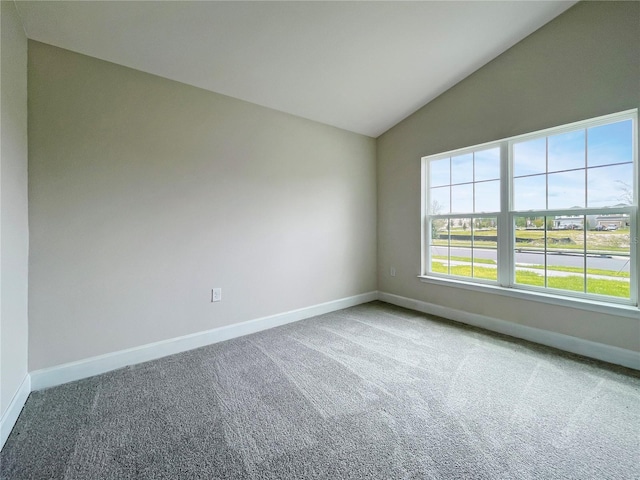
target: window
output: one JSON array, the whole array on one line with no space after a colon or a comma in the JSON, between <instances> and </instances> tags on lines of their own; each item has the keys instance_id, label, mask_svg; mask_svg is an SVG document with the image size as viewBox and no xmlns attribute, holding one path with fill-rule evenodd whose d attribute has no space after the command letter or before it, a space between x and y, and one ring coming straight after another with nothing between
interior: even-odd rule
<instances>
[{"instance_id":1,"label":"window","mask_svg":"<svg viewBox=\"0 0 640 480\"><path fill-rule=\"evenodd\" d=\"M637 112L634 110L423 158L423 277L491 285L504 288L634 305L638 305L637 237L638 207Z\"/></svg>"}]
</instances>

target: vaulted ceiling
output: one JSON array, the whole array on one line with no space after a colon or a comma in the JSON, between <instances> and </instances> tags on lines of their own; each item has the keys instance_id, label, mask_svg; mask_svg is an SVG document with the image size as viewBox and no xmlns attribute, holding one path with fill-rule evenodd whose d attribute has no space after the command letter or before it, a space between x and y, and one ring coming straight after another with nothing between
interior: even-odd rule
<instances>
[{"instance_id":1,"label":"vaulted ceiling","mask_svg":"<svg viewBox=\"0 0 640 480\"><path fill-rule=\"evenodd\" d=\"M312 2L114 1L69 2L63 1L17 1L16 5L29 38L334 126L376 137L425 104L573 5L575 1Z\"/></svg>"}]
</instances>

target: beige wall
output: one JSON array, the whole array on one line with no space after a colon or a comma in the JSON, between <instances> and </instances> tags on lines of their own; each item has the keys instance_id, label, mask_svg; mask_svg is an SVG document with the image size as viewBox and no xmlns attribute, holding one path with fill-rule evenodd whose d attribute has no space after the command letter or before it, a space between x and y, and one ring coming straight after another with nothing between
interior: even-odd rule
<instances>
[{"instance_id":1,"label":"beige wall","mask_svg":"<svg viewBox=\"0 0 640 480\"><path fill-rule=\"evenodd\" d=\"M415 278L420 269L420 157L429 154L640 106L639 3L585 2L577 5L380 137L377 142L377 196L374 140L43 44L30 42L29 60L30 225L31 229L29 371L361 293L376 289L376 198L378 211L378 288L383 291L639 351L640 331L637 320L545 305L421 283ZM209 304L210 288L223 287L223 302ZM389 266L397 268L397 277L388 276Z\"/></svg>"},{"instance_id":2,"label":"beige wall","mask_svg":"<svg viewBox=\"0 0 640 480\"><path fill-rule=\"evenodd\" d=\"M599 314L448 287L422 283L416 277L420 272L420 172L422 156L476 144L640 106L640 2L581 2L388 131L378 139L378 286L381 291L633 350L640 350L640 319ZM392 265L397 269L397 277L391 277L388 270Z\"/></svg>"},{"instance_id":3,"label":"beige wall","mask_svg":"<svg viewBox=\"0 0 640 480\"><path fill-rule=\"evenodd\" d=\"M29 245L27 203L27 40L13 2L2 1L1 5L0 100L1 117L0 122L0 266L0 418L4 413L27 373L27 347L28 343L27 294L28 252Z\"/></svg>"},{"instance_id":4,"label":"beige wall","mask_svg":"<svg viewBox=\"0 0 640 480\"><path fill-rule=\"evenodd\" d=\"M375 140L40 43L29 42L29 187L31 243L29 288L30 330L29 370L35 370L161 340L376 290L376 201ZM210 304L210 288L222 287L223 302Z\"/></svg>"}]
</instances>

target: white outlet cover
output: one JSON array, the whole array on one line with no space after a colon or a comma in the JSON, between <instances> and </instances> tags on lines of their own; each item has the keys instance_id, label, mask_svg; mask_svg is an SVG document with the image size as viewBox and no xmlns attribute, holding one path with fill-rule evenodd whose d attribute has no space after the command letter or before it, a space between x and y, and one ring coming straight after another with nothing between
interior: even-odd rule
<instances>
[{"instance_id":1,"label":"white outlet cover","mask_svg":"<svg viewBox=\"0 0 640 480\"><path fill-rule=\"evenodd\" d=\"M222 298L221 288L213 288L212 291L211 302L220 302Z\"/></svg>"}]
</instances>

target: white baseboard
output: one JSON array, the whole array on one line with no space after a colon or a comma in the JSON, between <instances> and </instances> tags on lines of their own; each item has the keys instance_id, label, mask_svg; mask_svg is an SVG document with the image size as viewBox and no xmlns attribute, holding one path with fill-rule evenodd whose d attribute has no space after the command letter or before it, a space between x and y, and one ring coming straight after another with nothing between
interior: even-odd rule
<instances>
[{"instance_id":1,"label":"white baseboard","mask_svg":"<svg viewBox=\"0 0 640 480\"><path fill-rule=\"evenodd\" d=\"M376 300L378 292L374 291L366 293L295 310L196 333L106 354L52 367L31 372L31 389L34 391L55 386L96 375L120 368L148 361L241 336L257 332L304 319Z\"/></svg>"},{"instance_id":2,"label":"white baseboard","mask_svg":"<svg viewBox=\"0 0 640 480\"><path fill-rule=\"evenodd\" d=\"M438 316L515 337L596 359L634 369L640 370L640 352L620 348L550 331L522 325L486 316L463 311L383 292L378 292L378 300L406 308Z\"/></svg>"},{"instance_id":3,"label":"white baseboard","mask_svg":"<svg viewBox=\"0 0 640 480\"><path fill-rule=\"evenodd\" d=\"M0 419L0 450L2 449L24 406L31 391L31 385L30 376L28 373L24 378L13 397L6 410Z\"/></svg>"}]
</instances>

